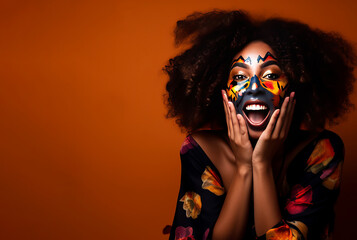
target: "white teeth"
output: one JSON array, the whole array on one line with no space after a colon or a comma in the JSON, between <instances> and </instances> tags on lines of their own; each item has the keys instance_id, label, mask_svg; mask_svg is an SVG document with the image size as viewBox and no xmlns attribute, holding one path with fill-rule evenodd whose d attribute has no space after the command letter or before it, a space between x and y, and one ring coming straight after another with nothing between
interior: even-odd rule
<instances>
[{"instance_id":1,"label":"white teeth","mask_svg":"<svg viewBox=\"0 0 357 240\"><path fill-rule=\"evenodd\" d=\"M266 106L257 104L251 104L246 106L246 110L266 110L267 108Z\"/></svg>"}]
</instances>

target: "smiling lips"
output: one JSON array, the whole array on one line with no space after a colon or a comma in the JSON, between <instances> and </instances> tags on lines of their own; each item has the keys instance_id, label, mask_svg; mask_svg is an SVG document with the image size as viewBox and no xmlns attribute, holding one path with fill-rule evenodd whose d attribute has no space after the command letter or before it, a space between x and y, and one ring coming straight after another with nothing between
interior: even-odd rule
<instances>
[{"instance_id":1,"label":"smiling lips","mask_svg":"<svg viewBox=\"0 0 357 240\"><path fill-rule=\"evenodd\" d=\"M265 122L266 124L270 111L270 110L268 106L265 102L257 100L251 100L246 102L243 108L243 115L247 120L249 124L255 127L265 127Z\"/></svg>"}]
</instances>

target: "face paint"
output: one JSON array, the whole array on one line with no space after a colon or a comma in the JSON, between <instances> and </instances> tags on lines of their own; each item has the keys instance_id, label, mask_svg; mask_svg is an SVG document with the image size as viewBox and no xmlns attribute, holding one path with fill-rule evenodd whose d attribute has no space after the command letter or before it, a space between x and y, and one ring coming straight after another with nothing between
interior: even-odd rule
<instances>
[{"instance_id":1,"label":"face paint","mask_svg":"<svg viewBox=\"0 0 357 240\"><path fill-rule=\"evenodd\" d=\"M268 51L263 59L260 55L259 55L257 59L257 63L260 63L265 62L270 60L274 60L277 61L277 59L269 52Z\"/></svg>"},{"instance_id":2,"label":"face paint","mask_svg":"<svg viewBox=\"0 0 357 240\"><path fill-rule=\"evenodd\" d=\"M228 99L234 104L237 112L241 114L246 121L250 136L257 139L266 126L269 121L271 116L275 109L279 108L285 95L286 90L288 86L288 82L285 76L282 72L278 64L277 60L272 53L272 49L266 44L262 42L253 42L245 47L241 52L237 54L238 57L233 60L231 70L226 89Z\"/></svg>"}]
</instances>

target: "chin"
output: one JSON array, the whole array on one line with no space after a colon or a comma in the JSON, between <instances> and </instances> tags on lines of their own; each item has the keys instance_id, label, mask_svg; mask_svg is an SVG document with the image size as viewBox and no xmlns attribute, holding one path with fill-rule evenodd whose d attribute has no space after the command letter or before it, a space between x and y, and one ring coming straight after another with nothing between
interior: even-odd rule
<instances>
[{"instance_id":1,"label":"chin","mask_svg":"<svg viewBox=\"0 0 357 240\"><path fill-rule=\"evenodd\" d=\"M248 130L249 136L251 139L257 140L261 135L264 130L255 130L251 128L248 126Z\"/></svg>"}]
</instances>

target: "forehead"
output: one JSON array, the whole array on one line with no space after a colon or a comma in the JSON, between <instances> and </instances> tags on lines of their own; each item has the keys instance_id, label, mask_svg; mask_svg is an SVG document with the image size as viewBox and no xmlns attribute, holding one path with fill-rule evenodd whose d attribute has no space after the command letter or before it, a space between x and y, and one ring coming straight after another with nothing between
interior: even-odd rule
<instances>
[{"instance_id":1,"label":"forehead","mask_svg":"<svg viewBox=\"0 0 357 240\"><path fill-rule=\"evenodd\" d=\"M271 47L267 44L261 41L254 41L249 44L239 52L235 55L234 60L236 60L240 58L245 60L250 59L249 63L251 64L263 62L269 59L270 60L274 60L276 59L271 59L269 58L274 56L274 52ZM269 54L266 53L271 53Z\"/></svg>"}]
</instances>

